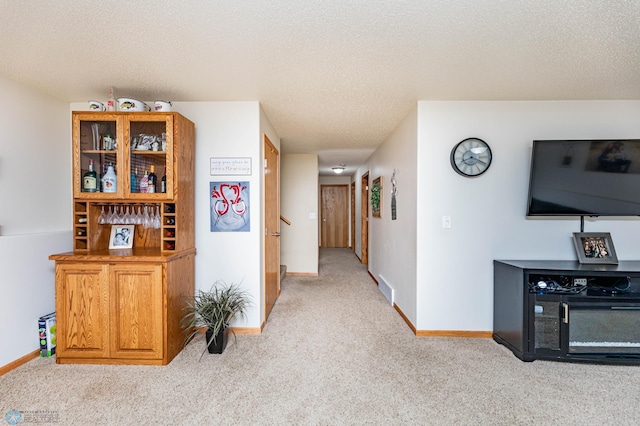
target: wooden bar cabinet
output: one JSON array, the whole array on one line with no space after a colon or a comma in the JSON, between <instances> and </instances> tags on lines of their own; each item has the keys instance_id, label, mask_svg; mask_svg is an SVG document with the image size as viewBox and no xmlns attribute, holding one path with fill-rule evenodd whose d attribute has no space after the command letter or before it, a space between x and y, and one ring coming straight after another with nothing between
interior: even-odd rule
<instances>
[{"instance_id":1,"label":"wooden bar cabinet","mask_svg":"<svg viewBox=\"0 0 640 426\"><path fill-rule=\"evenodd\" d=\"M195 276L194 215L194 157L195 125L177 112L72 112L73 174L73 252L50 255L55 262L57 335L56 363L138 364L167 365L183 348L183 332L179 324L187 298L194 295ZM126 226L134 228L131 248L110 249L112 227ZM157 175L156 192L143 192L147 187L139 183L154 168ZM110 165L116 173L116 188L99 183ZM95 189L84 184L84 177L91 168L96 172L98 184Z\"/></svg>"}]
</instances>

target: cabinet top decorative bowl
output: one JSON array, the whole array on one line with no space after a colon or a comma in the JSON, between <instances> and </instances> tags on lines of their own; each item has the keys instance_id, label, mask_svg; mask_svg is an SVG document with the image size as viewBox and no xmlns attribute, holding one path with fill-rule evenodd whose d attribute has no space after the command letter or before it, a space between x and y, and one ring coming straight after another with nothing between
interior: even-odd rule
<instances>
[{"instance_id":1,"label":"cabinet top decorative bowl","mask_svg":"<svg viewBox=\"0 0 640 426\"><path fill-rule=\"evenodd\" d=\"M118 98L119 111L150 111L150 107L145 103L141 101L135 99L129 98Z\"/></svg>"}]
</instances>

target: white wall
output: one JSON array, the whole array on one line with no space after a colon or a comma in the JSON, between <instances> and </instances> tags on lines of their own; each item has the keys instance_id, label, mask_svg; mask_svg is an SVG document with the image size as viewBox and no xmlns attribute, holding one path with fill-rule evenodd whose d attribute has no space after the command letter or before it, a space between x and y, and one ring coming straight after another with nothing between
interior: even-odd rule
<instances>
[{"instance_id":1,"label":"white wall","mask_svg":"<svg viewBox=\"0 0 640 426\"><path fill-rule=\"evenodd\" d=\"M418 311L416 328L420 330L457 330L492 331L493 289L493 259L576 259L571 233L580 231L579 218L553 218L527 219L525 215L531 146L534 139L573 139L640 138L640 101L462 102L439 102L423 101L418 103L418 154L417 301ZM485 175L475 178L465 178L453 172L449 160L450 151L456 143L468 137L479 137L489 144L493 153L493 163ZM611 232L619 260L640 259L640 246L636 243L640 230L640 220L636 218L586 220L585 232ZM452 229L442 229L442 215L452 216Z\"/></svg>"},{"instance_id":2,"label":"white wall","mask_svg":"<svg viewBox=\"0 0 640 426\"><path fill-rule=\"evenodd\" d=\"M0 140L0 291L4 302L0 314L0 367L39 349L37 321L39 317L55 310L55 294L54 262L48 260L48 256L54 253L68 251L72 249L71 226L71 146L69 110L68 105L0 76L0 128L2 132Z\"/></svg>"},{"instance_id":3,"label":"white wall","mask_svg":"<svg viewBox=\"0 0 640 426\"><path fill-rule=\"evenodd\" d=\"M0 339L2 343L0 351L0 366L3 366L38 349L39 345L38 332L38 317L55 311L55 287L54 262L48 260L48 256L55 253L66 252L72 250L72 230L67 231L0 237L0 269L1 273L0 288L3 304L0 314Z\"/></svg>"},{"instance_id":4,"label":"white wall","mask_svg":"<svg viewBox=\"0 0 640 426\"><path fill-rule=\"evenodd\" d=\"M369 263L368 270L378 281L381 275L395 290L395 302L411 322L415 323L417 310L416 301L416 226L417 219L416 190L418 184L416 180L417 124L417 108L414 108L368 160L369 170L369 188L374 180L381 176L382 189L381 194L381 218L369 216ZM395 169L397 188L396 204L397 212L397 220L391 220L391 178ZM356 217L360 217L360 202L356 206ZM366 171L360 171L356 180L360 184L361 177Z\"/></svg>"},{"instance_id":5,"label":"white wall","mask_svg":"<svg viewBox=\"0 0 640 426\"><path fill-rule=\"evenodd\" d=\"M263 142L263 135L267 136L271 142L279 152L280 157L282 156L280 138L262 107L259 103L259 119L260 117L259 125L260 123L259 139L261 148L264 149ZM264 159L264 152L262 152L262 156Z\"/></svg>"},{"instance_id":6,"label":"white wall","mask_svg":"<svg viewBox=\"0 0 640 426\"><path fill-rule=\"evenodd\" d=\"M338 175L333 176L319 176L318 181L319 185L350 185L352 177L348 176Z\"/></svg>"},{"instance_id":7,"label":"white wall","mask_svg":"<svg viewBox=\"0 0 640 426\"><path fill-rule=\"evenodd\" d=\"M0 128L2 132L0 139L0 235L17 235L70 229L72 221L71 180L71 124L68 104L46 96L39 92L18 84L0 75Z\"/></svg>"},{"instance_id":8,"label":"white wall","mask_svg":"<svg viewBox=\"0 0 640 426\"><path fill-rule=\"evenodd\" d=\"M289 154L282 156L281 167L281 215L291 221L291 226L281 222L281 264L287 265L287 273L318 274L318 226L319 222L318 189L318 158L316 154Z\"/></svg>"},{"instance_id":9,"label":"white wall","mask_svg":"<svg viewBox=\"0 0 640 426\"><path fill-rule=\"evenodd\" d=\"M239 321L233 325L240 327L259 327L262 321L262 253L261 249L262 209L262 140L260 132L260 107L258 102L175 102L173 110L179 112L195 123L196 132L195 167L195 183L196 199L195 203L196 282L196 289L208 290L218 279L230 283L240 283L253 296L254 306L249 310L246 321ZM250 232L210 232L210 206L209 183L218 181L248 181L250 185L250 196L249 213L251 224ZM248 176L210 176L210 157L250 157L252 164L252 174Z\"/></svg>"}]
</instances>

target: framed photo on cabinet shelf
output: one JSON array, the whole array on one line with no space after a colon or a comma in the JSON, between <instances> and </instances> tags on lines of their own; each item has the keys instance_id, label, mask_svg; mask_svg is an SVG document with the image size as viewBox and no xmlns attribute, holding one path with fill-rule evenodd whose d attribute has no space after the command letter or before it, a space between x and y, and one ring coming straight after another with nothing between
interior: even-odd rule
<instances>
[{"instance_id":1,"label":"framed photo on cabinet shelf","mask_svg":"<svg viewBox=\"0 0 640 426\"><path fill-rule=\"evenodd\" d=\"M109 245L109 249L131 249L133 245L135 225L113 225L111 229L110 241Z\"/></svg>"},{"instance_id":2,"label":"framed photo on cabinet shelf","mask_svg":"<svg viewBox=\"0 0 640 426\"><path fill-rule=\"evenodd\" d=\"M586 264L619 264L610 233L574 233L573 236L574 245L577 253L579 262Z\"/></svg>"}]
</instances>

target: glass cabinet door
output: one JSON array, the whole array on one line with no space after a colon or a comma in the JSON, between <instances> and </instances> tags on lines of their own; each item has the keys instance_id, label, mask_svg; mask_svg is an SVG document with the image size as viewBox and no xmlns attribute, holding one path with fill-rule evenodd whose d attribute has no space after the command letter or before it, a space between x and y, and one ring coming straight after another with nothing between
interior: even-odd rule
<instances>
[{"instance_id":1,"label":"glass cabinet door","mask_svg":"<svg viewBox=\"0 0 640 426\"><path fill-rule=\"evenodd\" d=\"M568 354L604 354L610 356L620 355L633 356L640 355L640 310L640 303L628 302L598 302L568 302L568 316L567 320L568 328Z\"/></svg>"},{"instance_id":2,"label":"glass cabinet door","mask_svg":"<svg viewBox=\"0 0 640 426\"><path fill-rule=\"evenodd\" d=\"M125 118L125 139L128 143L128 151L127 165L129 172L125 177L127 194L126 198L145 199L171 199L173 195L173 119L171 115L160 114L152 116L148 114L144 116L132 114Z\"/></svg>"},{"instance_id":3,"label":"glass cabinet door","mask_svg":"<svg viewBox=\"0 0 640 426\"><path fill-rule=\"evenodd\" d=\"M73 120L74 174L74 198L120 198L122 193L122 180L118 177L124 169L119 144L122 139L119 122L120 118L115 115L100 113L102 114L85 114L81 116L74 116Z\"/></svg>"},{"instance_id":4,"label":"glass cabinet door","mask_svg":"<svg viewBox=\"0 0 640 426\"><path fill-rule=\"evenodd\" d=\"M562 345L561 307L562 301L562 296L553 294L535 293L530 291L528 299L528 338L527 336L529 352L538 355L543 355L560 356Z\"/></svg>"}]
</instances>

